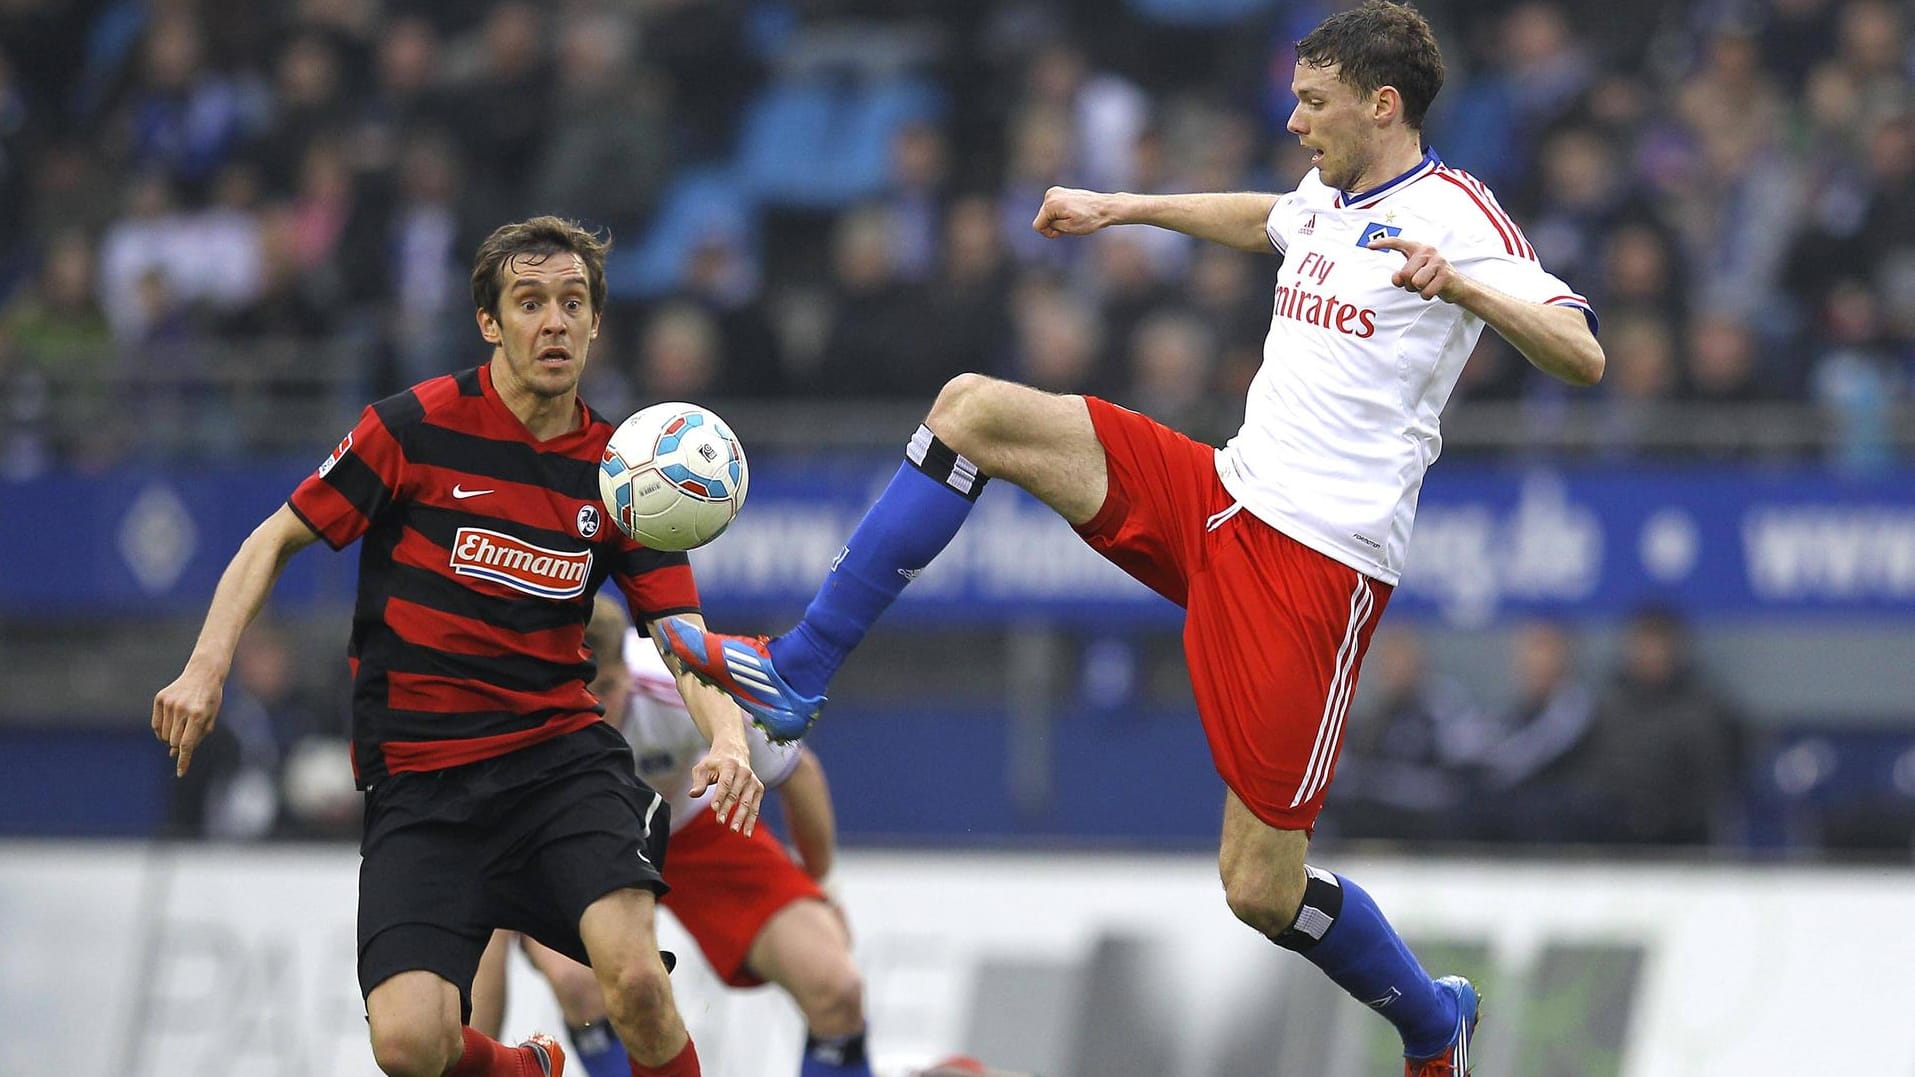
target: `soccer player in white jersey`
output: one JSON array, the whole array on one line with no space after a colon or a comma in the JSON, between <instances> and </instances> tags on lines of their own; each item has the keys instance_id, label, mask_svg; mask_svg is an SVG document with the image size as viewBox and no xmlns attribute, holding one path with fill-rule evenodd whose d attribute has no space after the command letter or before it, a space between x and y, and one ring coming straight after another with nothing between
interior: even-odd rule
<instances>
[{"instance_id":1,"label":"soccer player in white jersey","mask_svg":"<svg viewBox=\"0 0 1915 1077\"><path fill-rule=\"evenodd\" d=\"M1479 1001L1465 978L1431 979L1360 886L1305 862L1310 834L1335 769L1345 717L1367 643L1403 567L1422 476L1439 451L1438 417L1483 327L1493 328L1538 368L1578 386L1596 383L1606 363L1587 301L1538 265L1533 250L1484 185L1446 164L1422 140L1422 120L1444 77L1440 52L1426 20L1410 6L1370 0L1329 18L1298 43L1289 129L1313 154L1313 169L1290 194L1226 193L1156 196L1051 188L1032 224L1045 237L1079 236L1126 223L1159 226L1244 250L1282 254L1264 362L1249 391L1244 427L1219 451L1101 399L1048 393L968 373L949 381L907 449L907 461L853 534L798 626L776 638L725 636L667 618L658 627L674 654L782 736L800 736L817 713L830 676L907 581L955 536L987 475L1010 480L1055 508L1098 552L1187 610L1184 640L1197 708L1226 789L1220 864L1228 907L1247 924L1314 963L1342 988L1392 1022L1402 1036L1409 1075L1464 1074Z\"/></svg>"},{"instance_id":2,"label":"soccer player in white jersey","mask_svg":"<svg viewBox=\"0 0 1915 1077\"><path fill-rule=\"evenodd\" d=\"M746 732L752 767L767 789L778 788L799 862L762 826L748 836L728 830L713 813L710 794L691 797L691 768L708 750L674 686L673 676L652 644L637 633L616 601L600 595L586 629L586 643L597 656L599 672L591 687L631 746L638 775L669 804L669 850L661 872L669 890L660 900L691 934L722 981L739 988L774 982L789 993L804 1016L808 1035L799 1077L871 1077L866 1048L861 976L851 956L849 932L823 886L836 854L835 821L825 776L816 755L796 743L773 743L755 725ZM529 939L522 941L527 955L554 989L575 1047L571 1060L591 1077L624 1077L630 1071L619 1042L605 1023L605 1008L593 970ZM496 1038L504 1011L504 951L509 933L500 932L489 947L473 987L473 1027Z\"/></svg>"}]
</instances>

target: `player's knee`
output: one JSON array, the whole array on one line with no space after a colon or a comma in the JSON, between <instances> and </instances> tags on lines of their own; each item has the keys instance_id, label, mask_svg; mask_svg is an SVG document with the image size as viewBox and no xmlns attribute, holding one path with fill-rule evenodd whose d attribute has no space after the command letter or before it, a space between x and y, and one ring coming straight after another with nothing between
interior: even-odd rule
<instances>
[{"instance_id":1,"label":"player's knee","mask_svg":"<svg viewBox=\"0 0 1915 1077\"><path fill-rule=\"evenodd\" d=\"M1003 384L985 375L967 372L956 375L945 383L932 407L927 423L947 445L962 454L971 455L976 449L975 441L978 434L988 424L993 394Z\"/></svg>"},{"instance_id":2,"label":"player's knee","mask_svg":"<svg viewBox=\"0 0 1915 1077\"><path fill-rule=\"evenodd\" d=\"M810 980L793 994L805 1017L808 1029L814 1034L824 1036L842 1036L854 1033L864 1028L863 995L863 981L856 967L848 958Z\"/></svg>"},{"instance_id":3,"label":"player's knee","mask_svg":"<svg viewBox=\"0 0 1915 1077\"><path fill-rule=\"evenodd\" d=\"M619 970L602 983L605 1006L615 1025L627 1028L646 1029L666 1022L672 1006L669 978L662 965L648 962L637 962Z\"/></svg>"},{"instance_id":4,"label":"player's knee","mask_svg":"<svg viewBox=\"0 0 1915 1077\"><path fill-rule=\"evenodd\" d=\"M1241 921L1265 935L1273 938L1285 931L1294 919L1302 899L1305 878L1300 871L1293 880L1285 873L1272 872L1261 867L1227 866L1222 873L1226 902L1234 915Z\"/></svg>"},{"instance_id":5,"label":"player's knee","mask_svg":"<svg viewBox=\"0 0 1915 1077\"><path fill-rule=\"evenodd\" d=\"M458 1060L463 1050L461 1033L457 1027L441 1027L375 1026L372 1032L372 1047L377 1067L389 1077L440 1077Z\"/></svg>"}]
</instances>

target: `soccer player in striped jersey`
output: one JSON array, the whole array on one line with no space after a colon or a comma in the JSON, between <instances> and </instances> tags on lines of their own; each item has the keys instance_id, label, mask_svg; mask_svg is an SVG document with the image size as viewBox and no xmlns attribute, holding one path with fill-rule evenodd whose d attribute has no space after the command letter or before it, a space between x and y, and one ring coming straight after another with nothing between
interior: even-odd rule
<instances>
[{"instance_id":1,"label":"soccer player in striped jersey","mask_svg":"<svg viewBox=\"0 0 1915 1077\"><path fill-rule=\"evenodd\" d=\"M669 618L661 626L673 653L785 736L800 735L821 706L831 674L910 579L954 537L988 475L1009 479L1059 511L1094 549L1188 611L1184 639L1198 713L1226 791L1220 864L1228 905L1241 920L1307 959L1398 1029L1409 1075L1467 1074L1478 998L1466 979L1429 977L1369 896L1351 880L1305 863L1311 830L1331 781L1362 657L1404 563L1422 477L1440 450L1439 416L1483 328L1492 327L1539 369L1576 385L1594 384L1606 365L1588 302L1538 264L1533 248L1482 183L1443 162L1422 140L1423 116L1444 80L1441 55L1428 23L1408 4L1369 0L1327 19L1299 42L1289 130L1314 153L1313 167L1293 192L1143 195L1051 188L1032 224L1045 237L1083 236L1114 225L1154 225L1243 250L1282 254L1263 365L1249 388L1244 425L1219 451L1102 399L1052 394L968 373L949 381L906 450L907 461L854 532L798 626L775 639L717 635Z\"/></svg>"},{"instance_id":2,"label":"soccer player in striped jersey","mask_svg":"<svg viewBox=\"0 0 1915 1077\"><path fill-rule=\"evenodd\" d=\"M600 664L594 690L607 707L607 721L621 725L637 757L640 777L668 798L672 808L670 857L663 872L671 889L662 901L690 933L721 980L739 988L774 982L788 993L803 1014L807 1035L798 1077L868 1077L862 985L844 920L824 889L836 854L835 820L823 768L812 752L795 743L772 743L761 728L748 728L753 771L771 788L778 788L797 858L791 856L767 828L747 837L726 830L704 806L711 793L693 797L690 770L703 744L675 689L673 675L652 644L631 628L616 603L601 594L586 637ZM624 1074L623 1053L598 1028L606 1010L591 971L540 945L524 946L531 963L547 979L561 1006L574 1048L573 1059L593 1077ZM502 1022L505 999L504 934L489 949L474 987L474 1026L495 1032Z\"/></svg>"},{"instance_id":3,"label":"soccer player in striped jersey","mask_svg":"<svg viewBox=\"0 0 1915 1077\"><path fill-rule=\"evenodd\" d=\"M598 587L610 579L646 624L669 614L697 618L699 598L686 555L643 549L609 523L599 502L595 469L614 426L579 400L577 386L601 322L605 244L571 222L546 216L500 227L480 246L471 280L478 330L492 352L485 365L429 380L369 407L334 451L241 546L217 586L201 635L181 675L155 697L152 726L186 774L195 748L213 724L237 643L291 556L319 539L336 549L360 541L358 596L350 637L354 773L366 796L358 920L358 967L376 1063L394 1077L559 1074L565 1057L549 1037L510 1049L466 1027L473 973L494 927L517 929L594 969L635 1076L698 1074L697 1056L673 1002L666 960L656 949L653 921L671 809L635 775L633 755L588 688L596 670L583 638ZM713 790L716 817L743 834L753 831L764 787L750 769L743 716L733 702L685 674L675 684L710 750L693 768L693 785Z\"/></svg>"}]
</instances>

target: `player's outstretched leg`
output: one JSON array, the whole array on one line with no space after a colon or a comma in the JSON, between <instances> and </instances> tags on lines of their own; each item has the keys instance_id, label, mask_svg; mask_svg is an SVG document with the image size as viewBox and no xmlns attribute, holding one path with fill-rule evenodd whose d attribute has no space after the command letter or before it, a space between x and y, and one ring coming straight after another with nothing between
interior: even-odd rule
<instances>
[{"instance_id":1,"label":"player's outstretched leg","mask_svg":"<svg viewBox=\"0 0 1915 1077\"><path fill-rule=\"evenodd\" d=\"M1105 451L1083 397L1055 394L975 374L961 374L947 383L907 448L905 462L857 527L797 626L777 638L733 636L704 632L678 618L664 620L664 644L698 676L730 692L772 735L785 740L802 734L816 716L832 675L910 580L955 538L989 476L1002 478L1033 494L1075 526L1088 522L1104 504L1108 487Z\"/></svg>"},{"instance_id":2,"label":"player's outstretched leg","mask_svg":"<svg viewBox=\"0 0 1915 1077\"><path fill-rule=\"evenodd\" d=\"M907 447L904 463L855 529L797 626L775 639L709 633L680 617L662 621L665 647L697 675L730 693L776 740L802 737L819 712L831 677L877 619L899 596L906 585L955 537L987 480L974 465L921 425Z\"/></svg>"}]
</instances>

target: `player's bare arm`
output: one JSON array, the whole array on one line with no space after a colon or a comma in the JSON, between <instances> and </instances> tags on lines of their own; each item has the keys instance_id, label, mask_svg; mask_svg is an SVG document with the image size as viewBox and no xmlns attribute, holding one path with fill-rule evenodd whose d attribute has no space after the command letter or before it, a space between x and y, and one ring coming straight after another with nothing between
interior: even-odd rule
<instances>
[{"instance_id":1,"label":"player's bare arm","mask_svg":"<svg viewBox=\"0 0 1915 1077\"><path fill-rule=\"evenodd\" d=\"M1104 193L1053 186L1047 192L1032 227L1047 238L1087 235L1113 225L1138 224L1157 226L1241 250L1270 253L1274 251L1264 227L1278 197L1274 194L1247 192L1147 195L1124 193Z\"/></svg>"},{"instance_id":2,"label":"player's bare arm","mask_svg":"<svg viewBox=\"0 0 1915 1077\"><path fill-rule=\"evenodd\" d=\"M779 789L791 840L807 873L815 880L824 881L834 865L836 849L836 826L829 788L821 763L808 748L801 748L798 761Z\"/></svg>"},{"instance_id":3,"label":"player's bare arm","mask_svg":"<svg viewBox=\"0 0 1915 1077\"><path fill-rule=\"evenodd\" d=\"M707 787L716 786L712 807L720 823L728 823L731 829L748 835L754 831L764 795L764 783L751 769L744 714L724 691L706 684L675 661L668 659L677 688L692 719L711 747L709 752L691 769L691 796L701 795ZM702 615L690 614L683 617L703 629ZM654 640L662 638L654 621L647 628Z\"/></svg>"},{"instance_id":4,"label":"player's bare arm","mask_svg":"<svg viewBox=\"0 0 1915 1077\"><path fill-rule=\"evenodd\" d=\"M190 765L194 749L213 727L220 708L224 685L242 632L257 615L290 557L320 537L284 504L243 542L221 576L196 645L180 676L155 696L150 724L157 738L168 744L170 755L177 761L176 776L184 776Z\"/></svg>"},{"instance_id":5,"label":"player's bare arm","mask_svg":"<svg viewBox=\"0 0 1915 1077\"><path fill-rule=\"evenodd\" d=\"M1399 236L1381 236L1370 243L1371 249L1399 251L1406 261L1392 276L1392 284L1430 300L1439 299L1468 309L1518 349L1538 369L1579 387L1594 385L1601 379L1606 363L1606 356L1581 310L1522 300L1482 284L1457 271L1435 247Z\"/></svg>"}]
</instances>

